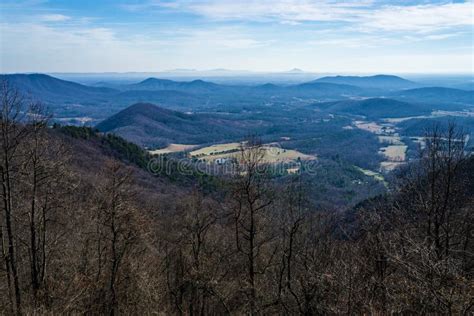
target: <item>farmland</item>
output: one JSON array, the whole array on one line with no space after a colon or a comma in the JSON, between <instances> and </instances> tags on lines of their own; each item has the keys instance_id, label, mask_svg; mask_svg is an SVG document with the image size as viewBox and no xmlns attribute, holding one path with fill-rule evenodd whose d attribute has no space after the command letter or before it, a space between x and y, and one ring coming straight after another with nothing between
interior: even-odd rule
<instances>
[{"instance_id":1,"label":"farmland","mask_svg":"<svg viewBox=\"0 0 474 316\"><path fill-rule=\"evenodd\" d=\"M383 145L379 150L379 154L384 155L385 161L380 162L380 171L385 172L389 172L402 165L406 162L407 145L402 141L400 136L396 133L396 129L392 122L388 121L384 123L358 121L354 121L354 125L358 128L372 133L377 135L379 143Z\"/></svg>"},{"instance_id":2,"label":"farmland","mask_svg":"<svg viewBox=\"0 0 474 316\"><path fill-rule=\"evenodd\" d=\"M198 158L216 155L221 154L232 151L238 151L241 145L242 144L238 142L234 142L232 143L218 144L198 149L191 152L190 151L190 156Z\"/></svg>"},{"instance_id":3,"label":"farmland","mask_svg":"<svg viewBox=\"0 0 474 316\"><path fill-rule=\"evenodd\" d=\"M388 185L383 176L383 175L377 172L372 171L367 169L365 169L355 166L356 169L364 174L364 175L372 177L377 180L383 182L383 183L386 187Z\"/></svg>"},{"instance_id":4,"label":"farmland","mask_svg":"<svg viewBox=\"0 0 474 316\"><path fill-rule=\"evenodd\" d=\"M390 145L386 147L382 147L379 152L384 155L389 161L401 162L405 161L406 157L406 153L407 147L406 145Z\"/></svg>"},{"instance_id":5,"label":"farmland","mask_svg":"<svg viewBox=\"0 0 474 316\"><path fill-rule=\"evenodd\" d=\"M403 143L401 140L400 136L378 136L378 138L379 142L383 144L398 145L403 145Z\"/></svg>"},{"instance_id":6,"label":"farmland","mask_svg":"<svg viewBox=\"0 0 474 316\"><path fill-rule=\"evenodd\" d=\"M237 159L238 160L241 154L242 145L245 150L245 143L237 143L230 143L214 145L196 150L189 153L190 157L199 159L208 162L213 162L217 160ZM262 163L279 163L295 161L299 159L304 160L315 160L317 156L304 154L296 150L285 149L279 147L274 144L266 144L262 146Z\"/></svg>"},{"instance_id":7,"label":"farmland","mask_svg":"<svg viewBox=\"0 0 474 316\"><path fill-rule=\"evenodd\" d=\"M150 151L150 154L155 155L166 154L179 152L188 151L193 149L197 147L197 145L176 144L171 144L166 147L161 149L159 149Z\"/></svg>"}]
</instances>

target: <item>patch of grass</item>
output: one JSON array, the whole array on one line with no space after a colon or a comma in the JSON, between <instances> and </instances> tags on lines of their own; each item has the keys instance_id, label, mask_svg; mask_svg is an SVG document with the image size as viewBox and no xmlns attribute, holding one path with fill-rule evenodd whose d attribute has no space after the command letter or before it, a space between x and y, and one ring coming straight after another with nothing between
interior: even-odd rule
<instances>
[{"instance_id":1,"label":"patch of grass","mask_svg":"<svg viewBox=\"0 0 474 316\"><path fill-rule=\"evenodd\" d=\"M234 159L238 160L240 157L241 146L245 146L245 144L239 143L229 143L225 144L219 144L199 149L190 153L190 157L201 159L207 162L211 162L217 159ZM313 160L317 158L313 155L304 154L296 150L286 149L266 144L268 145L263 145L262 150L264 150L262 162L265 163L279 163L293 161L300 159L301 160Z\"/></svg>"},{"instance_id":2,"label":"patch of grass","mask_svg":"<svg viewBox=\"0 0 474 316\"><path fill-rule=\"evenodd\" d=\"M406 157L406 153L407 147L406 145L390 145L386 147L383 147L380 149L380 153L387 157L389 161L394 162L401 162L405 161Z\"/></svg>"},{"instance_id":3,"label":"patch of grass","mask_svg":"<svg viewBox=\"0 0 474 316\"><path fill-rule=\"evenodd\" d=\"M198 147L198 145L175 144L174 144L171 144L166 147L161 149L154 150L150 150L149 153L153 155L167 154L172 153L188 151Z\"/></svg>"}]
</instances>

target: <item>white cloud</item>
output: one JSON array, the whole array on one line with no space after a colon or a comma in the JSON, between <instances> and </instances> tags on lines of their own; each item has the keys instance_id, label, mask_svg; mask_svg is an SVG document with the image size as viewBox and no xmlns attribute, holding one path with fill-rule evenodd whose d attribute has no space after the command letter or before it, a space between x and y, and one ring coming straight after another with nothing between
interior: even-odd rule
<instances>
[{"instance_id":1,"label":"white cloud","mask_svg":"<svg viewBox=\"0 0 474 316\"><path fill-rule=\"evenodd\" d=\"M148 7L159 7L181 11L187 11L216 20L277 21L281 23L318 22L347 22L364 31L400 31L429 32L452 27L466 27L474 25L473 10L473 5L472 1L460 3L445 3L418 5L410 5L378 4L373 0L349 1L319 0L315 1L305 0L208 0L201 1L177 0L175 1L154 1L148 2Z\"/></svg>"},{"instance_id":2,"label":"white cloud","mask_svg":"<svg viewBox=\"0 0 474 316\"><path fill-rule=\"evenodd\" d=\"M366 19L361 22L363 26L372 29L377 29L389 31L413 31L423 33L436 31L449 28L474 26L473 4L468 2L463 3L453 3L437 5L399 6L388 6L374 11L366 16Z\"/></svg>"},{"instance_id":3,"label":"white cloud","mask_svg":"<svg viewBox=\"0 0 474 316\"><path fill-rule=\"evenodd\" d=\"M60 14L48 14L44 15L41 15L39 18L40 21L47 22L62 22L70 20L71 18L68 16Z\"/></svg>"},{"instance_id":4,"label":"white cloud","mask_svg":"<svg viewBox=\"0 0 474 316\"><path fill-rule=\"evenodd\" d=\"M266 20L303 21L352 21L359 11L371 3L371 1L349 2L340 3L332 1L328 1L322 0L318 1L298 0L266 0L256 1L252 0L236 1L223 0L219 1L213 0L194 3L182 2L180 7L216 20L230 19L259 20Z\"/></svg>"},{"instance_id":5,"label":"white cloud","mask_svg":"<svg viewBox=\"0 0 474 316\"><path fill-rule=\"evenodd\" d=\"M30 23L20 23L14 24L2 23L0 27L0 48L0 72L14 72L18 71L29 72L74 71L78 72L95 71L154 71L172 68L190 68L196 65L202 65L207 68L216 68L214 62L225 64L225 60L235 59L239 61L239 52L261 48L270 43L253 38L243 30L233 27L224 27L205 30L199 29L181 29L168 34L155 34L155 36L139 34L122 34L112 29L104 27L67 26L52 24Z\"/></svg>"},{"instance_id":6,"label":"white cloud","mask_svg":"<svg viewBox=\"0 0 474 316\"><path fill-rule=\"evenodd\" d=\"M177 0L173 1L153 1L146 4L138 4L133 10L161 10L165 12L191 12L208 18L165 24L135 20L128 22L114 21L108 24L99 17L93 19L57 14L34 15L17 20L11 19L0 24L0 72L24 71L51 72L74 71L78 72L99 71L155 71L174 68L226 68L259 70L268 71L298 67L308 70L336 72L361 71L369 72L394 71L467 71L472 68L472 46L468 38L472 31L472 20L468 3L458 3L400 6L375 4L371 1L349 1L271 0L252 1L206 0L198 1ZM452 37L459 37L451 40L452 45L442 45ZM248 21L271 22L267 23L244 23ZM323 20L331 23L316 23Z\"/></svg>"}]
</instances>

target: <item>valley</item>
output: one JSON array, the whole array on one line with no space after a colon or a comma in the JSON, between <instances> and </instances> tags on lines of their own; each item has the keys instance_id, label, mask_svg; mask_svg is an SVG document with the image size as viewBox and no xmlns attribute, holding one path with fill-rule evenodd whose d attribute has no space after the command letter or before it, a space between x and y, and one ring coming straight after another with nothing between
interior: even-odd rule
<instances>
[{"instance_id":1,"label":"valley","mask_svg":"<svg viewBox=\"0 0 474 316\"><path fill-rule=\"evenodd\" d=\"M88 86L43 75L33 74L4 76L21 91L26 91L40 99L54 112L55 121L63 125L93 126L103 133L117 135L146 149L151 156L166 156L172 159L183 159L192 165L225 165L238 163L241 145L250 137L258 137L262 144L262 163L274 166L288 164L284 170L275 172L275 176L290 176L298 172L305 162L317 161L316 174L309 176L307 180L321 179L326 190L339 192L333 196L333 204L344 206L352 205L366 196L365 192L380 193L388 186L387 178L414 158L427 128L437 123L453 120L468 131L474 131L474 92L448 88L427 88L418 83L395 76L383 75L363 77L351 76L323 77L312 81L282 85L270 83L261 85L242 85L215 83L204 80L178 81L156 78L123 84L102 82L98 85ZM467 149L473 146L471 136L467 143ZM322 198L315 193L311 198L315 201ZM435 97L438 93L439 103Z\"/></svg>"},{"instance_id":2,"label":"valley","mask_svg":"<svg viewBox=\"0 0 474 316\"><path fill-rule=\"evenodd\" d=\"M248 150L246 143L233 143L214 145L189 152L189 158L194 158L203 161L223 164L228 161L239 160L243 150L245 156L245 151ZM262 152L261 163L266 163L273 164L293 162L301 160L315 160L317 156L304 154L295 150L281 148L279 143L271 143L269 144L263 144L261 148Z\"/></svg>"}]
</instances>

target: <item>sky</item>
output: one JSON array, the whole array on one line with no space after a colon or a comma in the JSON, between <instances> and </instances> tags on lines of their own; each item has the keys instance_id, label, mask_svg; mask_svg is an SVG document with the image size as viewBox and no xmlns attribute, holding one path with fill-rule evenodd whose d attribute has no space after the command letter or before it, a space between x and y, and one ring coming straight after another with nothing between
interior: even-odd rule
<instances>
[{"instance_id":1,"label":"sky","mask_svg":"<svg viewBox=\"0 0 474 316\"><path fill-rule=\"evenodd\" d=\"M83 0L79 1L53 0L1 0L0 5L0 73L27 72L156 72L177 69L224 69L275 72L298 68L308 72L337 73L472 73L474 62L474 0L456 1L394 0L350 0L346 1L324 0L198 0Z\"/></svg>"}]
</instances>

